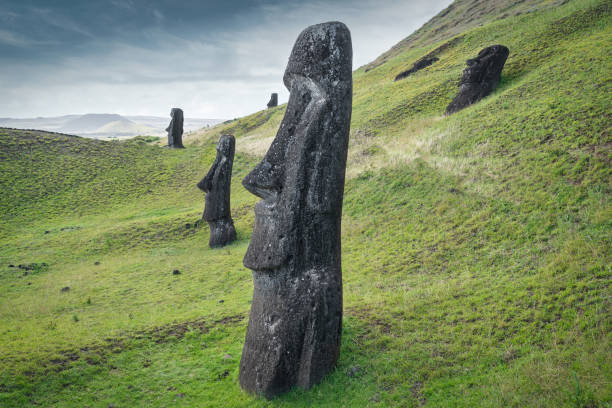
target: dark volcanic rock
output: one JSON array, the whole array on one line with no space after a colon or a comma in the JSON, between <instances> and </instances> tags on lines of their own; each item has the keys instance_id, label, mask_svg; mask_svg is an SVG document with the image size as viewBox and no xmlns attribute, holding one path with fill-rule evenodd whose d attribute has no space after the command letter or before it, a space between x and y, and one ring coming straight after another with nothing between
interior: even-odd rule
<instances>
[{"instance_id":1,"label":"dark volcanic rock","mask_svg":"<svg viewBox=\"0 0 612 408\"><path fill-rule=\"evenodd\" d=\"M426 67L431 65L440 59L436 57L429 57L425 56L427 57L422 58L413 64L411 68L401 73L396 76L394 81L397 81L403 79L412 74Z\"/></svg>"},{"instance_id":2,"label":"dark volcanic rock","mask_svg":"<svg viewBox=\"0 0 612 408\"><path fill-rule=\"evenodd\" d=\"M29 271L38 272L42 272L47 270L48 268L48 264L44 262L40 263L36 263L20 264L19 263L18 268L23 270L25 271L24 275L27 275L28 270Z\"/></svg>"},{"instance_id":3,"label":"dark volcanic rock","mask_svg":"<svg viewBox=\"0 0 612 408\"><path fill-rule=\"evenodd\" d=\"M267 105L268 108L270 108L278 106L278 94L276 93L272 93L271 96L270 100Z\"/></svg>"},{"instance_id":4,"label":"dark volcanic rock","mask_svg":"<svg viewBox=\"0 0 612 408\"><path fill-rule=\"evenodd\" d=\"M205 202L205 209L203 215L203 219L208 222L210 229L209 247L223 247L236 239L236 233L231 215L230 200L231 177L235 150L235 138L231 135L222 135L219 140L217 146L217 156L207 175L198 183L198 187L206 193Z\"/></svg>"},{"instance_id":5,"label":"dark volcanic rock","mask_svg":"<svg viewBox=\"0 0 612 408\"><path fill-rule=\"evenodd\" d=\"M347 376L351 377L351 378L359 376L362 372L362 368L358 365L350 367L347 371Z\"/></svg>"},{"instance_id":6,"label":"dark volcanic rock","mask_svg":"<svg viewBox=\"0 0 612 408\"><path fill-rule=\"evenodd\" d=\"M175 148L183 148L182 140L183 130L183 123L184 119L182 110L178 108L172 108L170 115L172 119L169 125L166 129L168 133L168 147Z\"/></svg>"},{"instance_id":7,"label":"dark volcanic rock","mask_svg":"<svg viewBox=\"0 0 612 408\"><path fill-rule=\"evenodd\" d=\"M239 382L245 390L270 398L297 386L306 389L317 383L334 368L340 352L342 315L341 249L340 228L352 99L352 49L350 32L343 23L331 22L309 27L300 34L294 46L284 76L284 83L291 93L286 112L276 136L264 158L243 181L245 188L262 199L256 204L254 230L243 264L253 270L254 290L251 311L239 371Z\"/></svg>"},{"instance_id":8,"label":"dark volcanic rock","mask_svg":"<svg viewBox=\"0 0 612 408\"><path fill-rule=\"evenodd\" d=\"M509 49L502 45L494 45L481 50L476 58L467 61L467 67L464 71L459 86L459 91L457 95L449 105L446 110L447 115L458 111L476 102L489 95L497 86L501 78L501 73L509 53Z\"/></svg>"}]
</instances>

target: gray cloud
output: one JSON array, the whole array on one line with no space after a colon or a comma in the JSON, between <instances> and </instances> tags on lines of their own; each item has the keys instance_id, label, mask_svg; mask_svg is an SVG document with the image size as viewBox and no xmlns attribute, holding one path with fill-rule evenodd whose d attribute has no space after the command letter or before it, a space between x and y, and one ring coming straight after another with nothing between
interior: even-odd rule
<instances>
[{"instance_id":1,"label":"gray cloud","mask_svg":"<svg viewBox=\"0 0 612 408\"><path fill-rule=\"evenodd\" d=\"M432 16L449 4L452 0L407 1L394 0L283 1L201 2L185 0L180 8L169 1L147 2L132 0L122 1L68 3L63 7L51 8L34 2L16 3L0 10L0 20L6 23L0 31L0 87L7 96L0 101L0 116L25 117L94 112L166 115L170 106L180 106L192 117L229 118L251 113L264 107L270 92L279 92L282 102L288 95L282 84L282 76L292 45L300 31L308 25L331 20L344 21L352 31L355 68L370 61L416 29Z\"/></svg>"}]
</instances>

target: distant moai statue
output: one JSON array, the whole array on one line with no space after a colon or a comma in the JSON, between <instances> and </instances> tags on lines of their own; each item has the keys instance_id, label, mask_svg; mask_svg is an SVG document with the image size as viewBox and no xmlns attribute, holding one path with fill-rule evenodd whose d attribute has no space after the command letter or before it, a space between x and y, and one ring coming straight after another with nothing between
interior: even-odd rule
<instances>
[{"instance_id":1,"label":"distant moai statue","mask_svg":"<svg viewBox=\"0 0 612 408\"><path fill-rule=\"evenodd\" d=\"M459 87L459 92L448 106L446 110L447 115L454 113L482 99L492 93L499 83L504 65L509 54L509 49L502 45L495 45L482 49L476 58L467 60L467 67L463 72Z\"/></svg>"},{"instance_id":2,"label":"distant moai statue","mask_svg":"<svg viewBox=\"0 0 612 408\"><path fill-rule=\"evenodd\" d=\"M278 106L278 94L276 93L272 93L271 96L270 100L267 105L267 108L270 108Z\"/></svg>"},{"instance_id":3,"label":"distant moai statue","mask_svg":"<svg viewBox=\"0 0 612 408\"><path fill-rule=\"evenodd\" d=\"M172 108L170 113L171 119L169 126L165 129L168 133L168 147L175 148L184 148L182 143L183 127L183 111L179 108Z\"/></svg>"},{"instance_id":4,"label":"distant moai statue","mask_svg":"<svg viewBox=\"0 0 612 408\"><path fill-rule=\"evenodd\" d=\"M293 48L284 76L284 83L291 93L286 112L276 136L264 158L243 180L244 187L262 200L256 204L254 228L249 247L244 258L244 266L253 270L254 290L248 326L239 369L239 380L243 389L270 398L297 386L306 389L317 383L334 368L340 353L342 321L341 217L352 103L352 49L350 31L342 22L329 22L308 27L299 36Z\"/></svg>"},{"instance_id":5,"label":"distant moai statue","mask_svg":"<svg viewBox=\"0 0 612 408\"><path fill-rule=\"evenodd\" d=\"M222 135L219 140L217 146L217 156L207 175L199 182L197 186L206 193L205 200L205 209L203 215L203 219L208 222L210 229L209 245L211 248L224 246L230 243L236 239L236 233L231 215L230 198L231 179L235 148L235 140L233 135Z\"/></svg>"}]
</instances>

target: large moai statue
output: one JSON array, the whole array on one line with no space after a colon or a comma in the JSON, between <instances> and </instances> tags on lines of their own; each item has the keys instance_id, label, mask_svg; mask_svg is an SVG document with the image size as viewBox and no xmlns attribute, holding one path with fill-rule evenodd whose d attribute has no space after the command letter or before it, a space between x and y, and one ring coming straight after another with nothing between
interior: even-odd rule
<instances>
[{"instance_id":1,"label":"large moai statue","mask_svg":"<svg viewBox=\"0 0 612 408\"><path fill-rule=\"evenodd\" d=\"M339 357L342 323L341 217L352 103L352 49L350 31L339 21L310 26L300 34L293 48L284 76L284 85L291 91L286 113L276 136L264 158L242 181L245 188L262 199L255 206L254 230L243 264L253 270L254 290L248 326L239 369L239 380L243 389L270 398L297 386L307 389L318 382L333 369Z\"/></svg>"},{"instance_id":2,"label":"large moai statue","mask_svg":"<svg viewBox=\"0 0 612 408\"><path fill-rule=\"evenodd\" d=\"M270 108L278 106L278 94L276 93L272 93L271 96L270 100L267 105L267 108Z\"/></svg>"},{"instance_id":3,"label":"large moai statue","mask_svg":"<svg viewBox=\"0 0 612 408\"><path fill-rule=\"evenodd\" d=\"M182 143L183 127L183 111L179 108L172 108L170 114L171 118L172 118L170 123L166 130L168 133L168 147L175 148L184 148Z\"/></svg>"},{"instance_id":4,"label":"large moai statue","mask_svg":"<svg viewBox=\"0 0 612 408\"><path fill-rule=\"evenodd\" d=\"M509 49L502 45L495 45L482 49L476 58L467 60L467 67L464 71L459 85L459 92L446 109L446 114L448 115L458 111L478 101L492 93L499 83L502 70L509 54Z\"/></svg>"},{"instance_id":5,"label":"large moai statue","mask_svg":"<svg viewBox=\"0 0 612 408\"><path fill-rule=\"evenodd\" d=\"M217 146L217 156L207 175L199 182L197 186L206 193L205 202L205 209L203 215L203 219L208 222L210 229L209 245L211 248L224 246L230 243L236 239L236 233L231 215L230 200L231 177L235 150L235 140L233 135L222 135L219 140Z\"/></svg>"}]
</instances>

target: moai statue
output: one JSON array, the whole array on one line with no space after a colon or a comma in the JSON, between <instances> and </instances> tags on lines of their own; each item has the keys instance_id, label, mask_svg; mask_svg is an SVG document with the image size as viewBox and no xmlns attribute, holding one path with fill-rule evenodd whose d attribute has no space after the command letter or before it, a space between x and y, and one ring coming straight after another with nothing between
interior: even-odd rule
<instances>
[{"instance_id":1,"label":"moai statue","mask_svg":"<svg viewBox=\"0 0 612 408\"><path fill-rule=\"evenodd\" d=\"M170 114L171 118L172 118L170 123L166 130L168 133L168 147L175 148L184 148L182 143L183 127L183 111L179 108L172 108Z\"/></svg>"},{"instance_id":2,"label":"moai statue","mask_svg":"<svg viewBox=\"0 0 612 408\"><path fill-rule=\"evenodd\" d=\"M207 175L199 182L197 186L206 193L205 202L205 209L203 215L203 219L208 222L210 229L209 245L211 248L224 246L230 243L236 239L236 233L231 215L230 200L230 193L232 169L235 150L235 140L233 135L222 135L217 145L217 156Z\"/></svg>"},{"instance_id":3,"label":"moai statue","mask_svg":"<svg viewBox=\"0 0 612 408\"><path fill-rule=\"evenodd\" d=\"M478 101L492 93L497 86L501 78L501 73L509 53L509 49L502 45L495 45L482 49L476 58L467 60L467 67L464 71L459 85L459 92L446 109L446 114L448 115L458 111Z\"/></svg>"},{"instance_id":4,"label":"moai statue","mask_svg":"<svg viewBox=\"0 0 612 408\"><path fill-rule=\"evenodd\" d=\"M267 105L267 108L270 108L278 106L278 94L276 93L272 93L271 96L271 98Z\"/></svg>"},{"instance_id":5,"label":"moai statue","mask_svg":"<svg viewBox=\"0 0 612 408\"><path fill-rule=\"evenodd\" d=\"M300 34L293 48L284 76L284 85L291 91L286 113L275 138L264 158L243 180L244 187L262 200L256 204L254 228L250 244L244 258L244 266L253 270L254 290L248 326L239 369L239 380L243 389L270 398L297 386L307 389L318 382L335 367L340 352L342 317L341 237L341 217L352 103L352 49L350 32L342 22L330 22L309 27Z\"/></svg>"}]
</instances>

